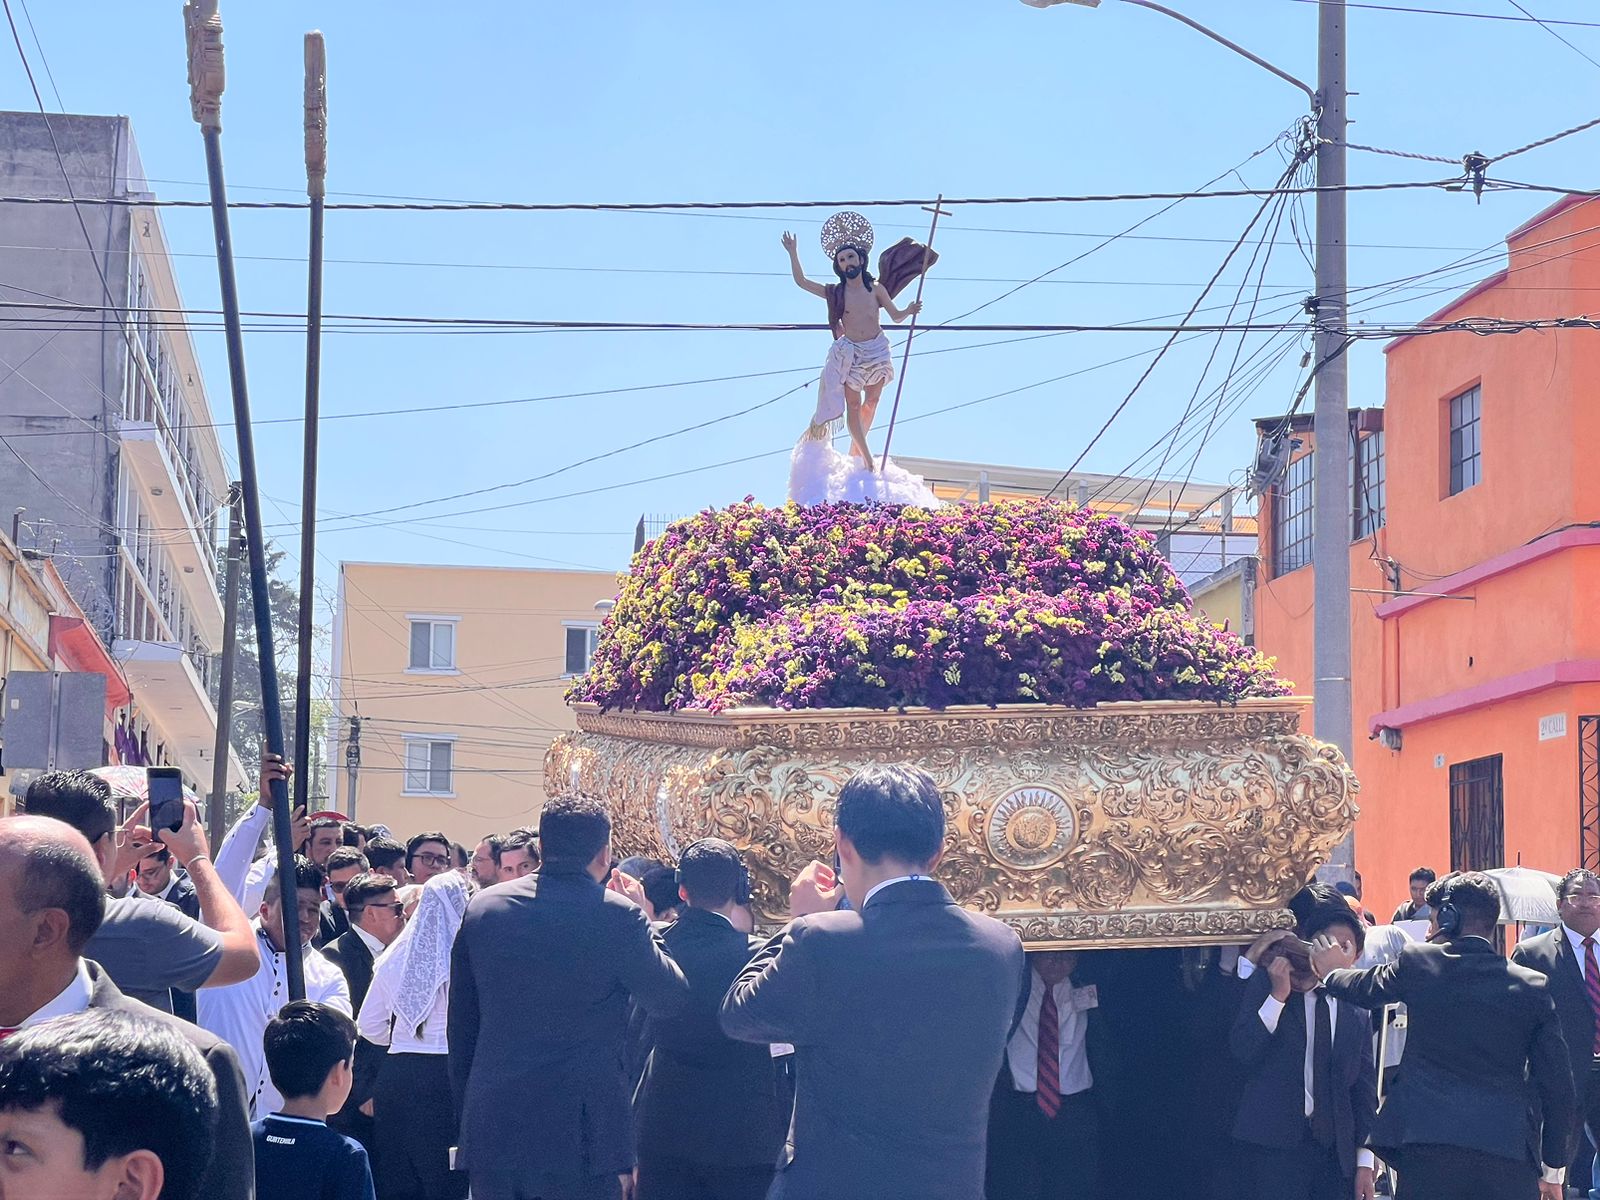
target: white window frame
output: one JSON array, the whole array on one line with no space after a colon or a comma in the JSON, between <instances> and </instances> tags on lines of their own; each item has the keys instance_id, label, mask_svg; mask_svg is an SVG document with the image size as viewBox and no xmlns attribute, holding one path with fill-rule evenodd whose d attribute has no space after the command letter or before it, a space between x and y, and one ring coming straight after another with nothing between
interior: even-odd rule
<instances>
[{"instance_id":1,"label":"white window frame","mask_svg":"<svg viewBox=\"0 0 1600 1200\"><path fill-rule=\"evenodd\" d=\"M454 784L456 771L454 751L458 735L434 733L406 733L402 735L403 744L402 773L402 795L451 798L456 795ZM433 757L433 747L441 744L447 746L450 760L448 768L449 786L447 790L434 790L431 786L434 768ZM426 747L428 756L429 788L417 789L412 786L412 773L411 754L413 747Z\"/></svg>"},{"instance_id":2,"label":"white window frame","mask_svg":"<svg viewBox=\"0 0 1600 1200\"><path fill-rule=\"evenodd\" d=\"M567 620L562 622L563 628L563 670L561 678L570 679L586 672L592 666L594 654L598 643L598 633L601 623L597 621L575 620ZM568 631L579 629L588 631L585 672L570 672L566 670L566 643Z\"/></svg>"},{"instance_id":3,"label":"white window frame","mask_svg":"<svg viewBox=\"0 0 1600 1200\"><path fill-rule=\"evenodd\" d=\"M408 629L406 642L407 656L406 674L433 675L460 675L459 660L459 625L461 620L459 616L432 614L406 614ZM446 625L451 627L451 644L450 665L446 667L420 667L411 665L412 632L417 624L428 624L432 626ZM429 646L429 658L432 662L436 633L430 631Z\"/></svg>"}]
</instances>

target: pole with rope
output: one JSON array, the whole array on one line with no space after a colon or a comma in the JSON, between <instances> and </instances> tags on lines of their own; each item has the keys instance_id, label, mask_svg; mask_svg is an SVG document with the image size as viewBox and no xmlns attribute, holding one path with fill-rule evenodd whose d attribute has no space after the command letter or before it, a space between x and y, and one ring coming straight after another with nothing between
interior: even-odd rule
<instances>
[{"instance_id":1,"label":"pole with rope","mask_svg":"<svg viewBox=\"0 0 1600 1200\"><path fill-rule=\"evenodd\" d=\"M912 345L920 312L914 312L907 332L902 363L885 438L884 448L879 461L880 469L886 468ZM931 210L933 214L928 241L924 248L923 263L918 278L915 302L920 305L940 215L947 215L942 208L942 194L940 194Z\"/></svg>"},{"instance_id":2,"label":"pole with rope","mask_svg":"<svg viewBox=\"0 0 1600 1200\"><path fill-rule=\"evenodd\" d=\"M274 644L269 588L237 290L221 150L221 97L225 87L222 29L217 0L188 0L184 7L192 113L203 132L225 330L231 391L238 443L239 477L260 672L266 751L282 757L285 743ZM288 995L291 1000L305 998L291 817L286 783L280 778L270 783L277 854Z\"/></svg>"}]
</instances>

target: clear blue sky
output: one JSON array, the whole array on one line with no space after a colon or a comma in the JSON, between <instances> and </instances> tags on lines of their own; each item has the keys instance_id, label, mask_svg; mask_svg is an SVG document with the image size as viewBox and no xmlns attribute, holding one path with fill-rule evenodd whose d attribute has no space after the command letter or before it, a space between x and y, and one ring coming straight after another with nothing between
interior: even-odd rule
<instances>
[{"instance_id":1,"label":"clear blue sky","mask_svg":"<svg viewBox=\"0 0 1600 1200\"><path fill-rule=\"evenodd\" d=\"M332 191L461 199L593 201L847 198L1184 190L1198 186L1267 144L1305 109L1299 92L1166 18L1120 4L1038 11L1011 0L761 0L755 3L424 4L410 0L224 2L228 64L224 146L234 199L294 197L301 187L301 34L320 26L328 40ZM364 512L524 478L770 399L808 379L826 352L825 334L783 333L328 335L324 351L323 413L525 398L796 368L767 378L453 412L327 422L322 435L321 507L326 514ZM827 273L816 235L825 211L787 215L329 213L326 311L344 313L657 321L816 321L820 305L789 282L779 234L794 229L813 277ZM812 410L810 388L756 412L490 496L402 513L411 523L324 533L327 558L624 567L640 513L680 514L745 496L783 500L787 454L634 486L616 485L790 446ZM1600 69L1533 23L1351 10L1352 140L1450 157L1509 149L1596 115ZM1028 385L1157 347L1160 335L1093 333L977 348L1002 336L945 333L918 340L902 418L1022 387L1018 393L906 424L895 436L900 453L1064 469L1143 369L1144 358L1043 386ZM148 175L164 198L203 197L201 136L189 117L180 0L28 0L66 110L131 115ZM984 311L981 321L1111 323L1181 315L1246 223L1256 200L1190 201L1123 241ZM963 208L939 229L940 263L925 295L929 320L948 319L1087 249L1159 204ZM1551 198L1424 191L1351 196L1351 283L1357 288L1433 269L1498 241ZM305 214L236 212L234 226L245 309L304 309ZM1314 80L1317 7L1298 0L1171 0L1294 74ZM1113 473L1136 461L1188 404L1211 343L1203 339L1170 354L1084 466ZM1298 347L1204 446L1193 469L1201 480L1235 479L1253 451L1249 418L1283 411L1298 383ZM303 337L257 333L246 346L256 418L294 418L302 408ZM208 217L169 210L165 224L189 307L218 305ZM257 441L269 523L298 514L299 426L262 425ZM1508 162L1505 176L1572 187L1594 187L1598 130ZM1279 305L1310 292L1310 269L1292 242L1277 246L1264 276ZM1438 165L1353 153L1352 181L1422 180L1452 173ZM216 420L230 419L220 333L197 333ZM1352 402L1382 403L1382 354L1369 342L1354 351ZM1424 318L1444 299L1417 287L1387 296L1379 321ZM13 51L0 52L0 106L34 107ZM879 245L924 228L922 213L878 209ZM1585 0L1523 0L1538 17L1600 20ZM1510 0L1378 0L1516 17ZM1251 185L1269 186L1281 166L1274 150L1244 168ZM1600 28L1568 28L1563 35L1600 60ZM1226 303L1240 280L1241 260L1209 303ZM1195 452L1189 444L1167 466L1181 476ZM503 511L417 519L517 501ZM1230 339L1212 370L1212 384L1234 353ZM1464 287L1487 266L1445 280Z\"/></svg>"}]
</instances>

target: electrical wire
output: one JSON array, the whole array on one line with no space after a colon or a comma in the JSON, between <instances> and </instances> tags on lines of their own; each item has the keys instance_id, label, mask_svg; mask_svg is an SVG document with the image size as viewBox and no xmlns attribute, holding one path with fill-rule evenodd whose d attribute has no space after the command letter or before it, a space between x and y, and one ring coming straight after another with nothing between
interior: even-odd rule
<instances>
[{"instance_id":1,"label":"electrical wire","mask_svg":"<svg viewBox=\"0 0 1600 1200\"><path fill-rule=\"evenodd\" d=\"M1511 5L1530 20L1537 24L1552 36L1595 67L1600 68L1600 62L1583 50L1553 27L1552 23L1546 22L1533 14L1517 0L1507 0Z\"/></svg>"}]
</instances>

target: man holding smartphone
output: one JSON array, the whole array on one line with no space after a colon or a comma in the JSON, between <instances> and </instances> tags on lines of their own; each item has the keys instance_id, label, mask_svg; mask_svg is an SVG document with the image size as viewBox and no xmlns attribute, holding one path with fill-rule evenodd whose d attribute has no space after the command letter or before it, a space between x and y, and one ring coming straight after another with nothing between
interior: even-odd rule
<instances>
[{"instance_id":1,"label":"man holding smartphone","mask_svg":"<svg viewBox=\"0 0 1600 1200\"><path fill-rule=\"evenodd\" d=\"M108 897L102 922L83 954L99 964L124 993L167 1013L173 1012L171 989L188 991L228 985L252 978L259 966L254 934L244 913L218 877L193 803L183 801L179 828L159 827L154 835L139 823L146 810L143 806L119 829L109 784L85 771L57 771L40 776L29 788L23 806L29 815L52 817L75 827L90 843L106 881L125 876L130 866L163 844L186 870L198 896L201 919L198 923L168 904L153 904L140 896Z\"/></svg>"}]
</instances>

